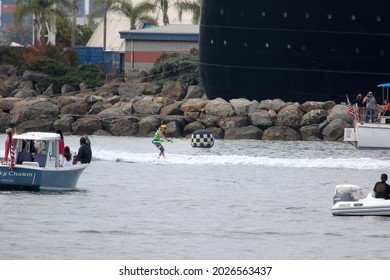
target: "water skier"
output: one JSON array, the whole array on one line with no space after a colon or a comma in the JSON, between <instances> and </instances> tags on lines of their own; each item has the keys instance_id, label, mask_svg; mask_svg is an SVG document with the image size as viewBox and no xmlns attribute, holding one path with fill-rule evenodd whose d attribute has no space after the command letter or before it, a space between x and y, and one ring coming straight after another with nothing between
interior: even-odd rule
<instances>
[{"instance_id":1,"label":"water skier","mask_svg":"<svg viewBox=\"0 0 390 280\"><path fill-rule=\"evenodd\" d=\"M167 127L167 125L163 124L157 130L154 135L153 141L152 142L160 151L158 158L162 157L161 156L165 157L164 148L161 143L163 141L160 139L166 140L164 141L173 142L167 138L164 134L165 131Z\"/></svg>"}]
</instances>

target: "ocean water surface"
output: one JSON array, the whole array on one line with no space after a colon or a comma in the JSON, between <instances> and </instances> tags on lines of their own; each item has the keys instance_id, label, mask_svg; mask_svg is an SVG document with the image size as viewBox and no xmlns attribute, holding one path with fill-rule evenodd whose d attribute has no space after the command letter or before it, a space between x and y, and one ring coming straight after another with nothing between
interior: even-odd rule
<instances>
[{"instance_id":1,"label":"ocean water surface","mask_svg":"<svg viewBox=\"0 0 390 280\"><path fill-rule=\"evenodd\" d=\"M0 237L0 260L58 260L110 259L117 260L236 259L311 260L388 259L388 251L386 245L390 240L390 217L333 217L330 212L335 185L344 183L361 185L367 195L383 172L390 174L390 151L376 150L358 150L349 143L321 142L301 142L238 140L215 140L215 146L209 149L192 148L188 139L178 139L176 144L165 144L167 158L157 159L158 151L148 138L126 137L102 137L92 136L93 161L80 178L77 190L65 192L24 192L0 191ZM65 143L77 152L79 136L65 136ZM4 133L0 138L0 144L5 140ZM2 144L0 153L5 152Z\"/></svg>"}]
</instances>

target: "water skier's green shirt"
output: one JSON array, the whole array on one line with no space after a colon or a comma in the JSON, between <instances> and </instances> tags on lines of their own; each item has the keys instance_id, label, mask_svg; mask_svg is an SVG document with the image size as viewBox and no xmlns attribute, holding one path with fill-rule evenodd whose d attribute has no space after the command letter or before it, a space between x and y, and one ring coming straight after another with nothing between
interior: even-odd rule
<instances>
[{"instance_id":1,"label":"water skier's green shirt","mask_svg":"<svg viewBox=\"0 0 390 280\"><path fill-rule=\"evenodd\" d=\"M161 129L159 128L155 133L154 135L153 142L161 142L161 137L162 139L161 134Z\"/></svg>"}]
</instances>

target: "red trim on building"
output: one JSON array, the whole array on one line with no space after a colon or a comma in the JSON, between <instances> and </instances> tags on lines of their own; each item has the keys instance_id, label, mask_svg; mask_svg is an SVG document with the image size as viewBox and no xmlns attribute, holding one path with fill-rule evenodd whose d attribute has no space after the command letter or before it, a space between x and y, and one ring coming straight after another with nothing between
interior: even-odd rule
<instances>
[{"instance_id":1,"label":"red trim on building","mask_svg":"<svg viewBox=\"0 0 390 280\"><path fill-rule=\"evenodd\" d=\"M17 5L6 4L8 5L3 5L2 8L2 13L5 14L13 14L15 12L16 6Z\"/></svg>"}]
</instances>

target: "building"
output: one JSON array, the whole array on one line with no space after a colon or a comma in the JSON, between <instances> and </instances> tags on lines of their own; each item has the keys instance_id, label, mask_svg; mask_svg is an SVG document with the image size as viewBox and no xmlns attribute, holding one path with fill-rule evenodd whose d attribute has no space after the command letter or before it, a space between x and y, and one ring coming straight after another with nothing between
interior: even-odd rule
<instances>
[{"instance_id":1,"label":"building","mask_svg":"<svg viewBox=\"0 0 390 280\"><path fill-rule=\"evenodd\" d=\"M164 53L171 53L188 54L193 49L198 49L199 43L199 25L176 24L178 25L171 25L126 31L120 31L120 38L125 40L125 49L124 64L125 72L130 69L149 70L160 56Z\"/></svg>"},{"instance_id":2,"label":"building","mask_svg":"<svg viewBox=\"0 0 390 280\"><path fill-rule=\"evenodd\" d=\"M13 13L14 13L16 6L16 0L0 0L0 30L5 29L11 27L15 26L14 25Z\"/></svg>"}]
</instances>

